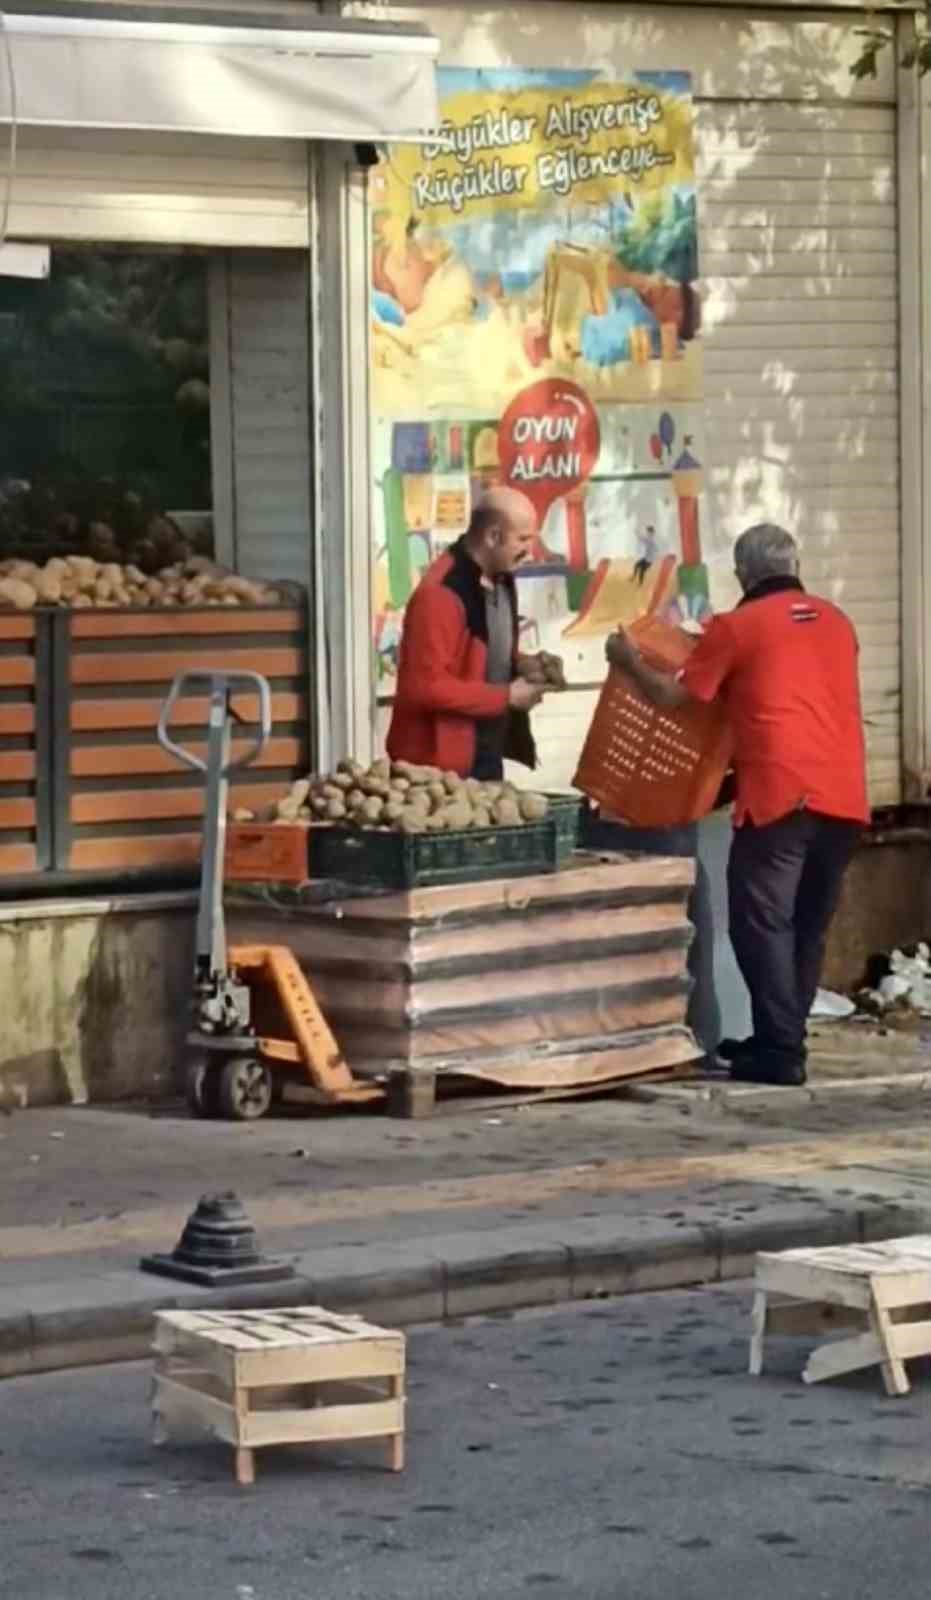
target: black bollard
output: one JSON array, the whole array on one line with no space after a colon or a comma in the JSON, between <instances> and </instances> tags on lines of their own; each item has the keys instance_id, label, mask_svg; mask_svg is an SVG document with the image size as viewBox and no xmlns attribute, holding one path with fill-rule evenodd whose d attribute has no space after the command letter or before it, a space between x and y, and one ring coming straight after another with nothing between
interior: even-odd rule
<instances>
[{"instance_id":1,"label":"black bollard","mask_svg":"<svg viewBox=\"0 0 931 1600\"><path fill-rule=\"evenodd\" d=\"M139 1267L144 1271L208 1287L248 1285L294 1277L294 1268L283 1261L266 1259L259 1248L256 1233L239 1198L232 1191L202 1197L186 1223L178 1244L171 1254L158 1254L143 1258Z\"/></svg>"}]
</instances>

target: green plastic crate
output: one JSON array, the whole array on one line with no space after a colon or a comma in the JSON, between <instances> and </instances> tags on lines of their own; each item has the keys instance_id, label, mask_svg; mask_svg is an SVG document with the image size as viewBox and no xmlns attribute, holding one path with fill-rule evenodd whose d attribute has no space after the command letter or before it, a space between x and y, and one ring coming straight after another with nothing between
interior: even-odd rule
<instances>
[{"instance_id":1,"label":"green plastic crate","mask_svg":"<svg viewBox=\"0 0 931 1600\"><path fill-rule=\"evenodd\" d=\"M331 827L314 828L311 835L310 858L312 876L352 883L366 882L378 887L401 889L446 885L553 872L563 864L576 848L581 802L576 796L551 796L550 814L541 822L516 827L405 835L401 833Z\"/></svg>"}]
</instances>

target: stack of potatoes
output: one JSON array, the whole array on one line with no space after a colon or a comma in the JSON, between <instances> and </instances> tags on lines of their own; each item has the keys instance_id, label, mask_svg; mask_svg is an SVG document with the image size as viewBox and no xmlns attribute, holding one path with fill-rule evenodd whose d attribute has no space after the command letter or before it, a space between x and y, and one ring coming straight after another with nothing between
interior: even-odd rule
<instances>
[{"instance_id":1,"label":"stack of potatoes","mask_svg":"<svg viewBox=\"0 0 931 1600\"><path fill-rule=\"evenodd\" d=\"M0 606L26 611L42 605L74 608L248 606L279 604L279 592L270 584L255 582L226 571L206 558L194 557L184 563L165 568L154 576L146 576L137 566L115 562L99 562L88 556L53 557L42 566L23 560L0 561Z\"/></svg>"},{"instance_id":2,"label":"stack of potatoes","mask_svg":"<svg viewBox=\"0 0 931 1600\"><path fill-rule=\"evenodd\" d=\"M435 768L381 759L367 767L353 760L343 760L331 777L302 779L292 785L290 793L276 805L278 823L313 822L370 829L399 831L408 834L517 826L545 819L549 806L545 796L521 790L506 782L481 782ZM236 812L235 821L253 820L248 813Z\"/></svg>"}]
</instances>

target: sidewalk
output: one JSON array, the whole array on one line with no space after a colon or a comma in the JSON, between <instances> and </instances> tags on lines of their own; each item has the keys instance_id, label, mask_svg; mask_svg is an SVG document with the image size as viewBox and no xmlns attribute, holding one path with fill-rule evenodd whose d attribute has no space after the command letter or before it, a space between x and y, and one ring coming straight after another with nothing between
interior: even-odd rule
<instances>
[{"instance_id":1,"label":"sidewalk","mask_svg":"<svg viewBox=\"0 0 931 1600\"><path fill-rule=\"evenodd\" d=\"M19 1112L0 1120L0 1376L145 1355L153 1311L159 1307L320 1302L397 1324L744 1276L757 1249L837 1242L931 1229L931 1188L926 1133L931 1057L918 1039L866 1037L845 1029L821 1040L807 1091L671 1086L589 1101L450 1115L412 1124L369 1113L284 1117L250 1125L192 1122L181 1108L78 1108ZM202 1193L231 1187L240 1195L268 1253L292 1259L298 1276L281 1284L234 1292L202 1291L138 1271L141 1254L174 1247L187 1216Z\"/></svg>"}]
</instances>

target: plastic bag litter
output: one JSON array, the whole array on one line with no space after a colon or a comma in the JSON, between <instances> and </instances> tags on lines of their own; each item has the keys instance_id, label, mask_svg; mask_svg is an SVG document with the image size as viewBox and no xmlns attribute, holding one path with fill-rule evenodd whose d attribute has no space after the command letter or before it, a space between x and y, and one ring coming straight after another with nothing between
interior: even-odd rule
<instances>
[{"instance_id":1,"label":"plastic bag litter","mask_svg":"<svg viewBox=\"0 0 931 1600\"><path fill-rule=\"evenodd\" d=\"M843 1020L853 1015L856 1009L855 1003L845 996L829 990L818 989L810 1014L812 1020Z\"/></svg>"}]
</instances>

